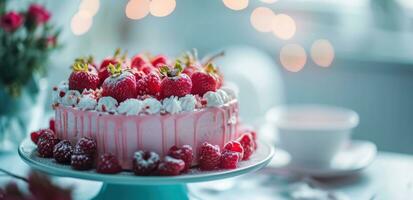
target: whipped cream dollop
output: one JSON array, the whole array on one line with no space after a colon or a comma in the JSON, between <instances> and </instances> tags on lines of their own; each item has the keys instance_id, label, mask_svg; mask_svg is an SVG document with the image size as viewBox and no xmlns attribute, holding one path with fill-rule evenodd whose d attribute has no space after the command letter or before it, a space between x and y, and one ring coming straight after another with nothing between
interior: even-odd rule
<instances>
[{"instance_id":1,"label":"whipped cream dollop","mask_svg":"<svg viewBox=\"0 0 413 200\"><path fill-rule=\"evenodd\" d=\"M236 91L228 87L223 87L218 90L220 90L225 91L227 95L229 98L229 100L233 100L237 98L238 94L237 96L237 92L234 92Z\"/></svg>"},{"instance_id":2,"label":"whipped cream dollop","mask_svg":"<svg viewBox=\"0 0 413 200\"><path fill-rule=\"evenodd\" d=\"M105 112L111 112L116 113L116 111L118 104L117 100L112 97L108 96L104 96L106 97L101 97L98 102L98 104L96 108L98 111Z\"/></svg>"},{"instance_id":3,"label":"whipped cream dollop","mask_svg":"<svg viewBox=\"0 0 413 200\"><path fill-rule=\"evenodd\" d=\"M141 111L143 107L143 102L137 99L128 99L120 103L119 108L118 106L117 111L119 114L132 115L138 115Z\"/></svg>"},{"instance_id":4,"label":"whipped cream dollop","mask_svg":"<svg viewBox=\"0 0 413 200\"><path fill-rule=\"evenodd\" d=\"M53 103L62 103L62 100L63 98L69 90L68 82L64 81L61 81L57 86L53 87L52 94L52 99Z\"/></svg>"},{"instance_id":5,"label":"whipped cream dollop","mask_svg":"<svg viewBox=\"0 0 413 200\"><path fill-rule=\"evenodd\" d=\"M171 97L164 99L162 103L163 103L163 109L167 112L173 114L175 114L181 112L182 110L180 100L179 102L178 97L172 96Z\"/></svg>"},{"instance_id":6,"label":"whipped cream dollop","mask_svg":"<svg viewBox=\"0 0 413 200\"><path fill-rule=\"evenodd\" d=\"M217 93L221 96L221 100L222 99L224 104L229 102L230 100L231 102L231 98L230 97L225 90L219 89L215 92Z\"/></svg>"},{"instance_id":7,"label":"whipped cream dollop","mask_svg":"<svg viewBox=\"0 0 413 200\"><path fill-rule=\"evenodd\" d=\"M155 114L160 112L162 107L162 104L157 99L153 98L148 98L144 100L143 101L143 111L149 114Z\"/></svg>"},{"instance_id":8,"label":"whipped cream dollop","mask_svg":"<svg viewBox=\"0 0 413 200\"><path fill-rule=\"evenodd\" d=\"M97 104L97 100L95 98L92 94L87 94L89 95L82 95L80 98L80 100L77 106L78 106L79 109L84 110L93 110L95 109Z\"/></svg>"},{"instance_id":9,"label":"whipped cream dollop","mask_svg":"<svg viewBox=\"0 0 413 200\"><path fill-rule=\"evenodd\" d=\"M64 96L61 100L61 103L65 106L70 106L72 107L77 105L80 99L81 95L77 90L68 90Z\"/></svg>"},{"instance_id":10,"label":"whipped cream dollop","mask_svg":"<svg viewBox=\"0 0 413 200\"><path fill-rule=\"evenodd\" d=\"M224 104L224 102L220 94L216 92L210 91L208 91L208 92L204 94L203 98L206 99L207 103L207 107L214 107L219 106Z\"/></svg>"},{"instance_id":11,"label":"whipped cream dollop","mask_svg":"<svg viewBox=\"0 0 413 200\"><path fill-rule=\"evenodd\" d=\"M188 94L186 96L179 98L180 103L181 105L182 111L191 111L195 110L195 109L197 102L197 101L194 95Z\"/></svg>"}]
</instances>

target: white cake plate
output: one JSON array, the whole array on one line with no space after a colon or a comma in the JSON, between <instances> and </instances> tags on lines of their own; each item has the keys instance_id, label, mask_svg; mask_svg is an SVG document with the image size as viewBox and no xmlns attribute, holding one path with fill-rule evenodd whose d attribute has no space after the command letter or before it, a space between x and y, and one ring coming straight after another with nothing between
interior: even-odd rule
<instances>
[{"instance_id":1,"label":"white cake plate","mask_svg":"<svg viewBox=\"0 0 413 200\"><path fill-rule=\"evenodd\" d=\"M18 150L20 157L29 165L33 168L46 173L57 176L78 178L88 180L100 181L104 183L99 194L93 199L114 199L118 200L129 199L135 199L156 200L154 199L183 200L188 199L188 196L186 184L193 182L200 182L216 180L232 177L252 172L260 169L266 166L271 160L274 154L274 148L266 143L261 141L258 142L258 147L249 160L240 162L238 168L233 170L200 171L195 169L186 174L175 176L164 177L158 176L134 176L132 172L123 172L113 175L98 174L95 170L83 171L78 171L74 170L68 165L57 164L53 159L43 158L39 157L36 150L36 146L27 138L21 144Z\"/></svg>"}]
</instances>

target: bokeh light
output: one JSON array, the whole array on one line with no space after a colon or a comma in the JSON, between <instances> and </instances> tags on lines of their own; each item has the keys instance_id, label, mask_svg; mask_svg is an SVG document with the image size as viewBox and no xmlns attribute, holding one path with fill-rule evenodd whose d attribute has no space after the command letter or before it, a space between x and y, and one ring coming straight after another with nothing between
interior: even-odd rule
<instances>
[{"instance_id":1,"label":"bokeh light","mask_svg":"<svg viewBox=\"0 0 413 200\"><path fill-rule=\"evenodd\" d=\"M264 32L271 32L272 30L273 20L275 16L275 15L272 10L266 7L257 7L259 8L255 8L251 14L250 19L250 21L252 25L257 31Z\"/></svg>"},{"instance_id":2,"label":"bokeh light","mask_svg":"<svg viewBox=\"0 0 413 200\"><path fill-rule=\"evenodd\" d=\"M125 13L128 18L135 20L141 19L148 15L149 13L149 9L150 1L148 0L130 0L127 4L125 9Z\"/></svg>"},{"instance_id":3,"label":"bokeh light","mask_svg":"<svg viewBox=\"0 0 413 200\"><path fill-rule=\"evenodd\" d=\"M164 17L170 15L174 10L176 6L176 1L174 0L152 0L150 3L149 9L151 14L154 16L159 17Z\"/></svg>"},{"instance_id":4,"label":"bokeh light","mask_svg":"<svg viewBox=\"0 0 413 200\"><path fill-rule=\"evenodd\" d=\"M100 5L100 1L98 0L82 0L79 6L79 10L78 8L79 12L80 10L89 12L92 16L96 15L97 11L98 12Z\"/></svg>"},{"instance_id":5,"label":"bokeh light","mask_svg":"<svg viewBox=\"0 0 413 200\"><path fill-rule=\"evenodd\" d=\"M296 24L293 18L285 14L279 14L274 17L272 27L272 31L274 35L283 40L286 40L290 39L295 35L296 31Z\"/></svg>"},{"instance_id":6,"label":"bokeh light","mask_svg":"<svg viewBox=\"0 0 413 200\"><path fill-rule=\"evenodd\" d=\"M334 59L335 55L334 49L332 45L328 40L324 39L319 39L314 42L311 47L311 57L314 62L315 63L320 66L323 67L329 67L332 63Z\"/></svg>"},{"instance_id":7,"label":"bokeh light","mask_svg":"<svg viewBox=\"0 0 413 200\"><path fill-rule=\"evenodd\" d=\"M279 0L259 0L264 3L271 4L276 2Z\"/></svg>"},{"instance_id":8,"label":"bokeh light","mask_svg":"<svg viewBox=\"0 0 413 200\"><path fill-rule=\"evenodd\" d=\"M297 72L303 69L304 65L305 65L307 60L307 56L304 48L301 46L297 44L288 44L283 47L282 48L280 52L280 61L283 67L287 70L291 72Z\"/></svg>"},{"instance_id":9,"label":"bokeh light","mask_svg":"<svg viewBox=\"0 0 413 200\"><path fill-rule=\"evenodd\" d=\"M71 22L71 29L74 35L81 35L86 33L87 32L88 32L92 25L93 21L93 17L90 12L82 10L80 10L72 17Z\"/></svg>"},{"instance_id":10,"label":"bokeh light","mask_svg":"<svg viewBox=\"0 0 413 200\"><path fill-rule=\"evenodd\" d=\"M224 5L230 9L235 10L242 10L248 7L249 1L250 0L223 0Z\"/></svg>"}]
</instances>

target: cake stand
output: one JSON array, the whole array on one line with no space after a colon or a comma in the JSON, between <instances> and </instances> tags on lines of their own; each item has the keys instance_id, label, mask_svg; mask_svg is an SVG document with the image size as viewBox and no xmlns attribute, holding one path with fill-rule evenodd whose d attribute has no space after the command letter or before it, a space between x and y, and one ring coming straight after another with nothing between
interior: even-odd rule
<instances>
[{"instance_id":1,"label":"cake stand","mask_svg":"<svg viewBox=\"0 0 413 200\"><path fill-rule=\"evenodd\" d=\"M194 169L183 175L163 177L157 176L134 176L132 172L123 172L113 175L98 174L95 170L83 171L75 171L69 166L56 163L53 159L42 158L38 156L35 145L27 138L21 144L18 150L20 157L29 165L33 168L52 175L64 177L70 177L88 180L102 181L103 185L100 191L94 199L114 199L118 200L129 199L135 199L156 200L154 199L183 200L188 199L188 194L186 184L188 183L210 181L233 177L258 170L266 166L270 161L274 154L274 148L265 142L259 141L257 149L249 160L240 162L238 169L229 170L201 171Z\"/></svg>"}]
</instances>

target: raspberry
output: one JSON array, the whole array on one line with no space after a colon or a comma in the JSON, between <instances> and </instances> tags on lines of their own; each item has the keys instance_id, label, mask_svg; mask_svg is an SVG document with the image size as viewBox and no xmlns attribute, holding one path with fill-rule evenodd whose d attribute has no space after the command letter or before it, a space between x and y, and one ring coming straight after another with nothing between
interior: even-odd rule
<instances>
[{"instance_id":1,"label":"raspberry","mask_svg":"<svg viewBox=\"0 0 413 200\"><path fill-rule=\"evenodd\" d=\"M237 140L242 146L244 150L244 154L242 160L248 160L252 154L255 149L255 145L252 134L250 133L243 133Z\"/></svg>"},{"instance_id":2,"label":"raspberry","mask_svg":"<svg viewBox=\"0 0 413 200\"><path fill-rule=\"evenodd\" d=\"M44 136L47 137L53 137L55 136L54 131L53 131L50 129L40 129L42 130L35 131L30 134L31 140L36 144L37 144L40 137L41 136L45 133L46 133L48 134Z\"/></svg>"},{"instance_id":3,"label":"raspberry","mask_svg":"<svg viewBox=\"0 0 413 200\"><path fill-rule=\"evenodd\" d=\"M219 147L217 145L213 145L206 142L204 142L201 147L199 155L199 162L201 170L213 170L219 167L221 154Z\"/></svg>"},{"instance_id":4,"label":"raspberry","mask_svg":"<svg viewBox=\"0 0 413 200\"><path fill-rule=\"evenodd\" d=\"M60 141L53 135L49 135L48 133L44 133L46 134L41 135L38 141L37 146L37 150L40 156L43 157L48 158L53 157L53 150L54 146Z\"/></svg>"},{"instance_id":5,"label":"raspberry","mask_svg":"<svg viewBox=\"0 0 413 200\"><path fill-rule=\"evenodd\" d=\"M71 158L73 151L73 147L69 141L67 140L62 140L54 146L53 152L53 156L56 161L56 162L64 164L70 163Z\"/></svg>"},{"instance_id":6,"label":"raspberry","mask_svg":"<svg viewBox=\"0 0 413 200\"><path fill-rule=\"evenodd\" d=\"M233 169L237 168L238 161L242 158L238 152L228 151L224 151L221 156L220 163L220 167L223 169Z\"/></svg>"},{"instance_id":7,"label":"raspberry","mask_svg":"<svg viewBox=\"0 0 413 200\"><path fill-rule=\"evenodd\" d=\"M191 146L189 145L184 145L180 148L179 148L176 146L172 146L169 150L168 155L174 158L183 160L185 162L185 166L183 170L185 172L190 168L192 163L193 157L193 151Z\"/></svg>"},{"instance_id":8,"label":"raspberry","mask_svg":"<svg viewBox=\"0 0 413 200\"><path fill-rule=\"evenodd\" d=\"M49 120L49 129L53 131L53 132L57 132L55 130L55 121L53 118Z\"/></svg>"},{"instance_id":9,"label":"raspberry","mask_svg":"<svg viewBox=\"0 0 413 200\"><path fill-rule=\"evenodd\" d=\"M185 167L185 163L184 161L180 159L176 159L169 156L166 156L164 160L164 161L161 162L158 167L158 171L159 175L166 176L170 176L179 175L181 172Z\"/></svg>"},{"instance_id":10,"label":"raspberry","mask_svg":"<svg viewBox=\"0 0 413 200\"><path fill-rule=\"evenodd\" d=\"M74 153L71 157L71 163L70 163L73 169L80 170L88 170L92 168L93 168L93 161L94 161L93 157L87 154L78 154Z\"/></svg>"},{"instance_id":11,"label":"raspberry","mask_svg":"<svg viewBox=\"0 0 413 200\"><path fill-rule=\"evenodd\" d=\"M117 158L113 154L109 153L104 153L106 154L101 155L98 160L96 170L98 173L109 174L113 174L118 173L122 171L122 167L121 167Z\"/></svg>"},{"instance_id":12,"label":"raspberry","mask_svg":"<svg viewBox=\"0 0 413 200\"><path fill-rule=\"evenodd\" d=\"M239 159L242 159L244 154L244 150L241 144L237 141L231 141L227 143L226 143L224 147L224 152L227 151L235 152L239 154Z\"/></svg>"},{"instance_id":13,"label":"raspberry","mask_svg":"<svg viewBox=\"0 0 413 200\"><path fill-rule=\"evenodd\" d=\"M154 152L145 151L138 151L134 153L133 166L133 172L137 175L146 176L144 175L149 175L154 172L157 168L160 161L159 155L158 154Z\"/></svg>"},{"instance_id":14,"label":"raspberry","mask_svg":"<svg viewBox=\"0 0 413 200\"><path fill-rule=\"evenodd\" d=\"M94 158L95 155L97 151L97 145L95 140L91 138L87 137L82 137L77 143L75 147L75 153L78 154L86 154Z\"/></svg>"}]
</instances>

